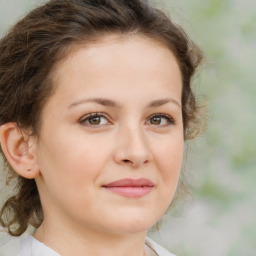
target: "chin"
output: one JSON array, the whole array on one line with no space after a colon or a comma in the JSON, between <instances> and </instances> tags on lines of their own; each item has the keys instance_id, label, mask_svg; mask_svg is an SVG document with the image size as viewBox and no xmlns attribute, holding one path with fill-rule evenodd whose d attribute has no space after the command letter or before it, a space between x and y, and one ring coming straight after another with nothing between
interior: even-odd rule
<instances>
[{"instance_id":1,"label":"chin","mask_svg":"<svg viewBox=\"0 0 256 256\"><path fill-rule=\"evenodd\" d=\"M111 227L114 232L118 234L130 234L134 233L147 232L147 230L151 228L158 220L158 218L157 218L151 214L141 215L137 214L136 216L132 215L126 215L128 214L121 216L116 218L115 222L112 223ZM118 222L116 221L119 220Z\"/></svg>"}]
</instances>

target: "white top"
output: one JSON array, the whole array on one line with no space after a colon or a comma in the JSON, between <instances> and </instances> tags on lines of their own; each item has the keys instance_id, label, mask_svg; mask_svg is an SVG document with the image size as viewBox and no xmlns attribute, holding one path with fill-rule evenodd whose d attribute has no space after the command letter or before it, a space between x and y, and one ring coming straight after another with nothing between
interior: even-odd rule
<instances>
[{"instance_id":1,"label":"white top","mask_svg":"<svg viewBox=\"0 0 256 256\"><path fill-rule=\"evenodd\" d=\"M3 246L0 247L0 256L62 256L56 252L39 241L32 236L29 236L22 240L20 239L14 239ZM157 256L175 256L159 245L150 239L148 237L146 240L146 245L150 247L154 253L155 252Z\"/></svg>"}]
</instances>

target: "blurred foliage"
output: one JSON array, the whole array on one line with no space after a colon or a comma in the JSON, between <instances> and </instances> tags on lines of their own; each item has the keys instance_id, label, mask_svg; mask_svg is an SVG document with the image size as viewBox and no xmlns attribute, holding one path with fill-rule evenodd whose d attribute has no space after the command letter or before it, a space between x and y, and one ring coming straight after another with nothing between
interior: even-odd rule
<instances>
[{"instance_id":1,"label":"blurred foliage","mask_svg":"<svg viewBox=\"0 0 256 256\"><path fill-rule=\"evenodd\" d=\"M162 230L148 234L176 254L182 256L236 256L240 255L249 256L255 255L256 249L255 239L256 235L256 188L255 184L256 176L256 134L255 130L256 122L256 99L255 72L256 46L256 13L254 0L195 0L191 1L179 0L152 0L167 10L175 21L183 26L192 38L203 48L206 57L205 62L195 81L195 87L200 97L204 96L209 102L208 113L208 129L205 135L189 145L190 150L186 167L195 190L194 199L182 204L180 211L176 209L171 216L166 216ZM14 21L23 16L29 9L44 0L0 0L0 35L4 33ZM177 211L181 216L177 218Z\"/></svg>"},{"instance_id":2,"label":"blurred foliage","mask_svg":"<svg viewBox=\"0 0 256 256\"><path fill-rule=\"evenodd\" d=\"M195 87L199 95L203 95L208 101L208 128L206 134L190 144L190 149L186 171L190 174L195 193L193 207L188 202L188 210L185 206L185 216L177 218L176 214L171 217L159 234L149 234L154 238L179 255L202 256L217 256L237 255L254 256L256 251L255 237L256 233L256 188L255 184L256 176L256 134L255 130L256 122L256 102L255 69L256 49L255 45L256 37L256 21L255 0L195 0L191 1L179 0L167 0L165 1L158 1L164 8L169 10L171 17L178 23L182 25L193 39L197 43L203 48L206 57L205 62L197 77Z\"/></svg>"}]
</instances>

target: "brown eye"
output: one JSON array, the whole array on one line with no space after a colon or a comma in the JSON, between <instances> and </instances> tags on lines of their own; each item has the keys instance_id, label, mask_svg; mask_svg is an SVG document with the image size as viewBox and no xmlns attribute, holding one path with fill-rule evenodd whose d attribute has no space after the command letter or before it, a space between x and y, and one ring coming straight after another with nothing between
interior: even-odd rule
<instances>
[{"instance_id":1,"label":"brown eye","mask_svg":"<svg viewBox=\"0 0 256 256\"><path fill-rule=\"evenodd\" d=\"M150 119L150 123L154 125L160 125L161 123L161 117L153 117L151 118Z\"/></svg>"},{"instance_id":2,"label":"brown eye","mask_svg":"<svg viewBox=\"0 0 256 256\"><path fill-rule=\"evenodd\" d=\"M158 126L162 127L165 126L171 125L175 123L172 117L168 115L164 114L155 114L151 116L150 116L147 123L151 125Z\"/></svg>"},{"instance_id":3,"label":"brown eye","mask_svg":"<svg viewBox=\"0 0 256 256\"><path fill-rule=\"evenodd\" d=\"M80 119L80 121L79 121L82 125L89 126L96 126L96 127L98 126L105 125L110 123L108 119L107 118L104 114L96 113L93 113L89 114Z\"/></svg>"},{"instance_id":4,"label":"brown eye","mask_svg":"<svg viewBox=\"0 0 256 256\"><path fill-rule=\"evenodd\" d=\"M99 125L101 122L101 117L97 116L93 117L92 117L88 119L89 124L94 125Z\"/></svg>"}]
</instances>

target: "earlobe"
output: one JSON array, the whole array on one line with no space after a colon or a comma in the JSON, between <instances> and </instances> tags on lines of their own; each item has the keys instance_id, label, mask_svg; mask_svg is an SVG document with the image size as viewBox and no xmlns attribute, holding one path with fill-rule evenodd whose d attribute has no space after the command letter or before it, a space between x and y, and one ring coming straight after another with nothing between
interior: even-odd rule
<instances>
[{"instance_id":1,"label":"earlobe","mask_svg":"<svg viewBox=\"0 0 256 256\"><path fill-rule=\"evenodd\" d=\"M36 157L35 152L35 145L32 144L33 137L21 131L15 122L10 122L5 124L0 127L0 141L3 153L14 170L20 175L26 178L31 179L36 177L39 173L39 169L37 165Z\"/></svg>"}]
</instances>

